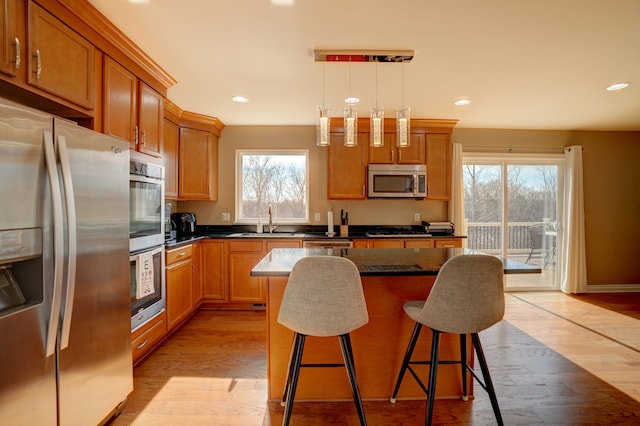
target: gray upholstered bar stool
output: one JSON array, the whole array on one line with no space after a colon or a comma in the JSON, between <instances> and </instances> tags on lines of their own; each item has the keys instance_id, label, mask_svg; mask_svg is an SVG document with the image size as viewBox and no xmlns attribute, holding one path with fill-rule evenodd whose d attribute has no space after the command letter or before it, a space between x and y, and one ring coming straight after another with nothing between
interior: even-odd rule
<instances>
[{"instance_id":1,"label":"gray upholstered bar stool","mask_svg":"<svg viewBox=\"0 0 640 426\"><path fill-rule=\"evenodd\" d=\"M288 425L295 395L300 367L332 367L345 365L361 424L366 425L365 416L356 379L352 347L349 333L354 330L368 323L368 313L358 269L353 262L345 258L329 256L311 256L300 259L292 268L282 300L277 321L294 332L294 340L282 402L285 407L283 425ZM345 364L301 364L306 336L338 336Z\"/></svg>"},{"instance_id":2,"label":"gray upholstered bar stool","mask_svg":"<svg viewBox=\"0 0 640 426\"><path fill-rule=\"evenodd\" d=\"M487 255L461 255L449 259L442 267L426 301L409 301L404 304L404 309L407 315L416 322L390 402L395 403L398 392L407 368L427 395L426 426L431 424L435 394L438 364L461 364L462 370L463 400L467 401L467 370L488 393L498 424L503 424L495 392L478 334L501 320L504 315L503 263L498 259ZM441 333L452 333L460 335L460 360L439 360L438 356ZM422 326L430 327L432 333L431 359L426 361L415 361L411 360ZM472 343L477 355L484 383L467 363L467 334L471 335ZM429 365L429 378L427 388L411 366L416 364Z\"/></svg>"}]
</instances>

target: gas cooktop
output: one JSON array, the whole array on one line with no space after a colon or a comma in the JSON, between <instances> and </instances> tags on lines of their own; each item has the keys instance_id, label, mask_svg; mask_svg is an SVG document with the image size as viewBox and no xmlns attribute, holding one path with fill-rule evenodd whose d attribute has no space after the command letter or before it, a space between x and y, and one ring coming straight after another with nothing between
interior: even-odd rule
<instances>
[{"instance_id":1,"label":"gas cooktop","mask_svg":"<svg viewBox=\"0 0 640 426\"><path fill-rule=\"evenodd\" d=\"M364 234L369 237L382 238L386 237L391 238L409 238L414 237L419 238L430 237L431 235L425 232L418 231L406 229L395 229L392 228L388 229L382 229L369 231Z\"/></svg>"}]
</instances>

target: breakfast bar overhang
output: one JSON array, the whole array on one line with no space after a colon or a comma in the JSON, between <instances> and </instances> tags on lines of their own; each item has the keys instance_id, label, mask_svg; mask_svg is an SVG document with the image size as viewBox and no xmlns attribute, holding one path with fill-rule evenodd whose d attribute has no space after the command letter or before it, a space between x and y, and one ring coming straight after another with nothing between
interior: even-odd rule
<instances>
[{"instance_id":1,"label":"breakfast bar overhang","mask_svg":"<svg viewBox=\"0 0 640 426\"><path fill-rule=\"evenodd\" d=\"M403 311L405 301L426 299L441 267L449 258L463 254L481 254L473 250L454 248L434 248L350 249L273 249L251 271L252 276L262 277L267 294L267 372L269 400L278 400L282 398L293 336L293 332L277 322L280 305L290 271L298 260L307 256L327 255L345 257L353 261L360 271L369 317L368 324L351 333L358 382L363 400L386 400L391 395L414 324ZM344 368L307 368L301 370L296 396L296 400L351 400L352 394ZM343 363L340 348L336 339L308 336L302 363ZM436 398L459 398L461 394L461 371L458 365L444 365L438 370ZM459 358L459 339L457 335L443 334L440 360ZM413 379L405 378L397 399L422 399L426 396ZM504 274L523 273L541 273L540 267L503 259ZM416 348L416 355L427 360L430 349L431 333L425 329ZM428 367L424 366L420 376L426 377ZM473 359L470 352L469 363Z\"/></svg>"}]
</instances>

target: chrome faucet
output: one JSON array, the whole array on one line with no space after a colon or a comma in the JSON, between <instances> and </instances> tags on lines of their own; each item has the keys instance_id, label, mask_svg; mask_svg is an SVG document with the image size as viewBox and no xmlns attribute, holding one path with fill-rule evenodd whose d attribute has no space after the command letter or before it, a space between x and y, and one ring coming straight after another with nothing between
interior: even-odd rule
<instances>
[{"instance_id":1,"label":"chrome faucet","mask_svg":"<svg viewBox=\"0 0 640 426\"><path fill-rule=\"evenodd\" d=\"M268 225L269 233L273 233L273 232L277 227L278 226L273 224L272 211L272 206L270 205L269 204L268 209L269 220Z\"/></svg>"}]
</instances>

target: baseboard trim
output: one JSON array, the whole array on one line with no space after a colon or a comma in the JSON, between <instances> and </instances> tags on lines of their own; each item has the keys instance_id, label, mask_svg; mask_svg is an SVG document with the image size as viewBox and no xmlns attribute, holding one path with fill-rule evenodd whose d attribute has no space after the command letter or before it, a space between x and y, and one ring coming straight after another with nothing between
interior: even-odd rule
<instances>
[{"instance_id":1,"label":"baseboard trim","mask_svg":"<svg viewBox=\"0 0 640 426\"><path fill-rule=\"evenodd\" d=\"M612 285L588 285L587 290L588 293L615 293L636 292L640 292L640 284L616 284Z\"/></svg>"}]
</instances>

